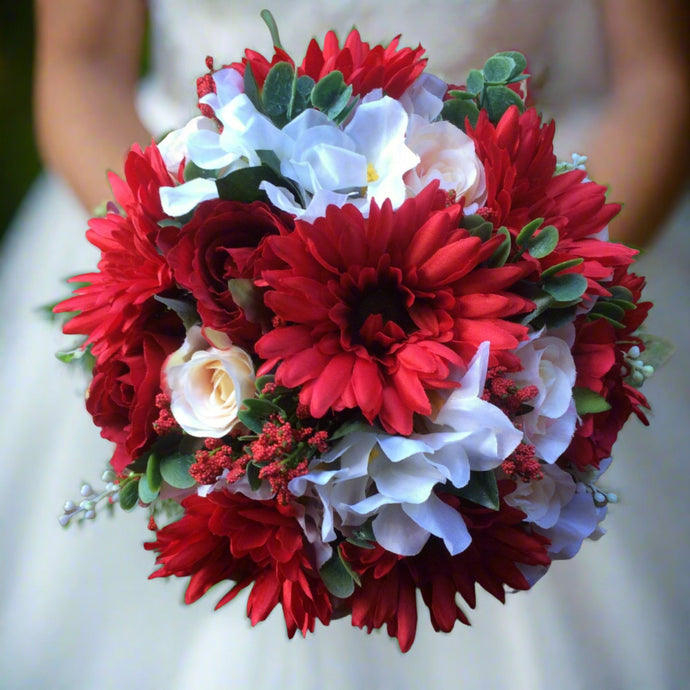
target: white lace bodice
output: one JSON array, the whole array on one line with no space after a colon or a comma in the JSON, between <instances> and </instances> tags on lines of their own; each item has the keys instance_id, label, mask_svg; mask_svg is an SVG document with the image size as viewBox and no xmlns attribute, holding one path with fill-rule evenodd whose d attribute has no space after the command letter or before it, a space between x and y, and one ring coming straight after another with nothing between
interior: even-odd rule
<instances>
[{"instance_id":1,"label":"white lace bodice","mask_svg":"<svg viewBox=\"0 0 690 690\"><path fill-rule=\"evenodd\" d=\"M463 82L468 69L482 66L487 57L500 50L518 49L528 56L533 88L539 91L537 100L545 112L562 114L601 90L605 79L596 0L423 0L383 0L375 4L368 0L294 0L271 9L278 23L283 45L296 61L301 61L310 38L320 38L332 27L342 39L354 25L359 29L363 39L371 43L388 42L397 34L402 34L401 45L424 45L429 59L429 70L451 82ZM245 48L252 48L270 57L272 50L270 35L259 15L265 0L246 0L242 3L225 0L151 0L152 40L152 71L142 90L140 101L142 116L149 127L157 134L178 126L195 113L195 79L205 71L205 57L211 54L219 65L239 60Z\"/></svg>"}]
</instances>

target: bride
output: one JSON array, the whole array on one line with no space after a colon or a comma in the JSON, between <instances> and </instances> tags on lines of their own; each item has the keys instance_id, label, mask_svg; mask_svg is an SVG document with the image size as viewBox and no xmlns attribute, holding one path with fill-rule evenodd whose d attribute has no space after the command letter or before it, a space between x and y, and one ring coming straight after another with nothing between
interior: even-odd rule
<instances>
[{"instance_id":1,"label":"bride","mask_svg":"<svg viewBox=\"0 0 690 690\"><path fill-rule=\"evenodd\" d=\"M626 430L608 481L623 495L623 505L612 508L607 525L611 534L598 544L587 544L573 562L557 563L533 591L508 597L506 606L481 595L470 628L456 628L451 635L435 634L421 612L415 645L404 657L383 631L368 636L342 619L304 639L287 640L280 611L252 630L238 601L214 614L212 593L190 608L179 604L186 582L145 581L154 560L139 544L149 538L142 513L122 514L61 533L54 518L65 498L73 497L82 478L95 477L110 453L82 406L85 381L51 358L65 343L31 310L65 295L60 279L94 267L97 259L83 237L88 209L109 196L103 170L116 168L134 140L143 145L194 115L195 83L208 53L220 64L237 60L246 46L270 55L272 47L255 2L160 0L149 3L153 53L151 74L139 85L137 77L147 9L140 0L108 3L101 0L37 0L38 54L36 81L38 137L47 162L75 191L77 199L55 175L46 176L24 204L0 264L0 283L6 291L0 309L2 390L9 396L2 417L1 547L0 674L6 687L262 688L445 687L490 688L679 687L689 671L686 652L688 597L685 511L680 502L689 485L681 464L689 439L673 410L687 410L688 355L681 352L646 390L657 411L656 434ZM652 13L645 0L428 0L424 4L403 0L377 6L359 0L296 0L275 11L284 47L299 59L310 37L334 27L343 37L354 22L368 42L386 42L402 31L404 43L424 45L430 58L429 71L458 81L495 51L516 48L528 54L536 103L557 118L559 153L591 152L591 176L612 184L614 198L626 200L626 214L610 229L616 237L639 243L647 240L682 187L683 128L688 109L686 67L674 60L674 37L684 33L657 4ZM658 273L647 297L658 300L657 330L687 343L687 241L671 228L659 241L640 273ZM685 287L686 306L668 304L679 284ZM674 393L660 385L675 380Z\"/></svg>"}]
</instances>

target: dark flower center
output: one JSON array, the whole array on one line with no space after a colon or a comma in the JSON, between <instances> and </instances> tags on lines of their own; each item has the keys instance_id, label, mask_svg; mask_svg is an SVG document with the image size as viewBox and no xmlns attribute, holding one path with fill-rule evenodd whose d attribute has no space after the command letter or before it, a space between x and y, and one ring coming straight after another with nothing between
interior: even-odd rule
<instances>
[{"instance_id":1,"label":"dark flower center","mask_svg":"<svg viewBox=\"0 0 690 690\"><path fill-rule=\"evenodd\" d=\"M363 290L356 298L352 306L350 323L354 340L366 345L370 348L376 345L382 346L380 339L386 333L385 341L394 332L399 331L401 336L418 329L409 314L405 301L406 296L397 284L393 283L372 285ZM399 328L390 329L393 324ZM371 318L377 316L381 318Z\"/></svg>"}]
</instances>

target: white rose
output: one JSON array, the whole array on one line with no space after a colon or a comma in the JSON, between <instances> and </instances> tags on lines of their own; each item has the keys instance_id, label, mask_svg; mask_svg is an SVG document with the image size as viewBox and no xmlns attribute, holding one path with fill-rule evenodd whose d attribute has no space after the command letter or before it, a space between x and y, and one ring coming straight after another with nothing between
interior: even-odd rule
<instances>
[{"instance_id":1,"label":"white rose","mask_svg":"<svg viewBox=\"0 0 690 690\"><path fill-rule=\"evenodd\" d=\"M171 412L184 431L193 436L219 438L227 434L238 422L238 411L243 400L255 396L255 375L252 361L248 353L236 346L220 349L208 346L207 342L201 337L199 329L193 328L189 333L183 346L166 361L163 372L171 400Z\"/></svg>"},{"instance_id":2,"label":"white rose","mask_svg":"<svg viewBox=\"0 0 690 690\"><path fill-rule=\"evenodd\" d=\"M537 456L548 463L554 463L568 447L574 434L577 417L572 391L576 378L575 364L568 344L562 338L549 335L541 335L521 345L516 352L524 369L509 375L520 387L535 385L539 394L528 403L534 409L519 418L522 423L526 441L536 446Z\"/></svg>"},{"instance_id":3,"label":"white rose","mask_svg":"<svg viewBox=\"0 0 690 690\"><path fill-rule=\"evenodd\" d=\"M439 180L441 190L455 192L456 198L465 197L465 213L472 213L485 203L487 197L484 168L476 153L473 140L457 127L446 121L427 123L421 118L414 116L406 141L407 146L420 157L420 163L405 175L405 182L410 193L416 195L433 180Z\"/></svg>"}]
</instances>

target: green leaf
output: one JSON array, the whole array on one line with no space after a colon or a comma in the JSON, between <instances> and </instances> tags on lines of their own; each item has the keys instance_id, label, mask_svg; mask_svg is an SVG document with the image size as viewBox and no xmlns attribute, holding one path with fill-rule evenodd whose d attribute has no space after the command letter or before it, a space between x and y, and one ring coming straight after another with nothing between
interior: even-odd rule
<instances>
[{"instance_id":1,"label":"green leaf","mask_svg":"<svg viewBox=\"0 0 690 690\"><path fill-rule=\"evenodd\" d=\"M292 120L309 107L310 101L310 95L315 84L315 80L305 74L295 80L293 84L293 97L288 112L288 119Z\"/></svg>"},{"instance_id":2,"label":"green leaf","mask_svg":"<svg viewBox=\"0 0 690 690\"><path fill-rule=\"evenodd\" d=\"M253 462L247 463L246 471L246 475L252 491L257 491L260 489L262 482L261 478L259 477L259 473L261 468Z\"/></svg>"},{"instance_id":3,"label":"green leaf","mask_svg":"<svg viewBox=\"0 0 690 690\"><path fill-rule=\"evenodd\" d=\"M506 227L502 226L497 230L497 235L503 235L503 241L494 252L488 262L491 267L500 267L505 264L510 254L512 244L511 241L511 237L510 233Z\"/></svg>"},{"instance_id":4,"label":"green leaf","mask_svg":"<svg viewBox=\"0 0 690 690\"><path fill-rule=\"evenodd\" d=\"M516 245L519 247L523 247L541 225L544 222L544 218L536 218L525 225L518 234L516 240Z\"/></svg>"},{"instance_id":5,"label":"green leaf","mask_svg":"<svg viewBox=\"0 0 690 690\"><path fill-rule=\"evenodd\" d=\"M264 303L262 290L256 286L253 280L236 278L228 280L228 288L234 302L242 311L245 317L249 322L266 326L266 331L271 324L272 314L267 308Z\"/></svg>"},{"instance_id":6,"label":"green leaf","mask_svg":"<svg viewBox=\"0 0 690 690\"><path fill-rule=\"evenodd\" d=\"M266 24L270 32L273 45L277 48L282 49L282 47L276 22L272 14L269 10L265 9L261 11L260 15L263 20Z\"/></svg>"},{"instance_id":7,"label":"green leaf","mask_svg":"<svg viewBox=\"0 0 690 690\"><path fill-rule=\"evenodd\" d=\"M483 73L479 70L473 69L468 74L466 82L467 91L474 96L478 95L483 90L485 81Z\"/></svg>"},{"instance_id":8,"label":"green leaf","mask_svg":"<svg viewBox=\"0 0 690 690\"><path fill-rule=\"evenodd\" d=\"M509 107L516 105L520 112L524 111L524 103L517 93L505 86L497 86L493 85L487 87L484 92L483 106L486 110L490 120L493 124L497 124Z\"/></svg>"},{"instance_id":9,"label":"green leaf","mask_svg":"<svg viewBox=\"0 0 690 690\"><path fill-rule=\"evenodd\" d=\"M122 508L126 511L131 511L137 506L139 499L138 487L139 481L139 477L125 479L119 491L119 501Z\"/></svg>"},{"instance_id":10,"label":"green leaf","mask_svg":"<svg viewBox=\"0 0 690 690\"><path fill-rule=\"evenodd\" d=\"M261 433L264 425L272 415L276 414L284 418L287 416L284 410L274 403L265 399L253 398L249 398L242 401L242 407L238 413L238 417L242 423L252 431L257 434Z\"/></svg>"},{"instance_id":11,"label":"green leaf","mask_svg":"<svg viewBox=\"0 0 690 690\"><path fill-rule=\"evenodd\" d=\"M552 276L560 272L573 267L579 265L585 260L581 258L577 258L575 259L567 260L554 265L542 271L541 276L542 279L550 278Z\"/></svg>"},{"instance_id":12,"label":"green leaf","mask_svg":"<svg viewBox=\"0 0 690 690\"><path fill-rule=\"evenodd\" d=\"M189 469L195 461L195 456L184 454L178 452L161 459L160 466L160 471L163 480L175 488L184 489L193 487L197 482L189 474Z\"/></svg>"},{"instance_id":13,"label":"green leaf","mask_svg":"<svg viewBox=\"0 0 690 690\"><path fill-rule=\"evenodd\" d=\"M144 477L142 477L138 483L138 494L139 498L143 503L148 505L152 503L158 498L159 494L159 490L152 490Z\"/></svg>"},{"instance_id":14,"label":"green leaf","mask_svg":"<svg viewBox=\"0 0 690 690\"><path fill-rule=\"evenodd\" d=\"M469 91L464 91L453 89L448 91L448 96L451 98L461 100L473 100L476 98L476 94L474 94Z\"/></svg>"},{"instance_id":15,"label":"green leaf","mask_svg":"<svg viewBox=\"0 0 690 690\"><path fill-rule=\"evenodd\" d=\"M493 471L471 471L470 480L467 485L459 489L455 489L451 492L465 499L477 504L493 510L500 510L500 504L499 494L496 477Z\"/></svg>"},{"instance_id":16,"label":"green leaf","mask_svg":"<svg viewBox=\"0 0 690 690\"><path fill-rule=\"evenodd\" d=\"M484 79L487 84L505 84L510 78L517 66L513 58L504 54L502 55L495 55L487 60L484 66L483 71Z\"/></svg>"},{"instance_id":17,"label":"green leaf","mask_svg":"<svg viewBox=\"0 0 690 690\"><path fill-rule=\"evenodd\" d=\"M346 563L342 559L339 549L336 548L332 557L320 568L319 573L326 587L330 593L339 598L345 599L351 596L354 592L356 580L356 576Z\"/></svg>"},{"instance_id":18,"label":"green leaf","mask_svg":"<svg viewBox=\"0 0 690 690\"><path fill-rule=\"evenodd\" d=\"M643 342L645 348L640 357L646 365L649 365L657 369L668 361L675 351L676 347L670 340L652 334L644 333L635 333Z\"/></svg>"},{"instance_id":19,"label":"green leaf","mask_svg":"<svg viewBox=\"0 0 690 690\"><path fill-rule=\"evenodd\" d=\"M164 297L160 295L154 295L155 300L163 304L178 315L184 326L188 330L194 325L200 323L200 318L193 302L189 302L184 300L169 298Z\"/></svg>"},{"instance_id":20,"label":"green leaf","mask_svg":"<svg viewBox=\"0 0 690 690\"><path fill-rule=\"evenodd\" d=\"M517 80L518 78L527 67L527 61L524 55L517 51L503 51L496 54L496 56L503 57L507 57L513 60L514 66L510 74L509 79L510 81Z\"/></svg>"},{"instance_id":21,"label":"green leaf","mask_svg":"<svg viewBox=\"0 0 690 690\"><path fill-rule=\"evenodd\" d=\"M535 303L535 309L531 312L527 314L521 319L521 323L525 325L529 324L539 317L554 304L554 297L543 291L539 290L534 294L525 295L529 299Z\"/></svg>"},{"instance_id":22,"label":"green leaf","mask_svg":"<svg viewBox=\"0 0 690 690\"><path fill-rule=\"evenodd\" d=\"M574 273L552 276L543 283L543 289L551 295L559 302L568 302L580 298L585 292L587 288L587 280L583 275Z\"/></svg>"},{"instance_id":23,"label":"green leaf","mask_svg":"<svg viewBox=\"0 0 690 690\"><path fill-rule=\"evenodd\" d=\"M631 291L623 286L618 285L610 288L611 295L611 299L623 300L625 301L632 302L634 301L634 297Z\"/></svg>"},{"instance_id":24,"label":"green leaf","mask_svg":"<svg viewBox=\"0 0 690 690\"><path fill-rule=\"evenodd\" d=\"M86 347L79 346L71 350L56 353L56 358L63 363L69 363L84 359L88 360L93 358L91 354L91 348L90 345Z\"/></svg>"},{"instance_id":25,"label":"green leaf","mask_svg":"<svg viewBox=\"0 0 690 690\"><path fill-rule=\"evenodd\" d=\"M376 544L376 541L372 526L373 519L369 519L358 528L354 530L352 534L347 540L349 542L361 548L370 549L375 548Z\"/></svg>"},{"instance_id":26,"label":"green leaf","mask_svg":"<svg viewBox=\"0 0 690 690\"><path fill-rule=\"evenodd\" d=\"M262 94L262 103L265 113L279 125L284 125L288 120L287 114L293 99L293 83L295 79L295 73L292 65L286 62L279 62L271 68L264 83Z\"/></svg>"},{"instance_id":27,"label":"green leaf","mask_svg":"<svg viewBox=\"0 0 690 690\"><path fill-rule=\"evenodd\" d=\"M445 101L441 113L441 119L449 122L465 132L466 119L468 119L473 128L476 124L479 116L479 110L474 102L470 101L453 99Z\"/></svg>"},{"instance_id":28,"label":"green leaf","mask_svg":"<svg viewBox=\"0 0 690 690\"><path fill-rule=\"evenodd\" d=\"M557 228L552 225L548 225L540 230L539 233L530 237L526 244L528 253L535 258L543 258L549 255L557 246L559 239L559 234Z\"/></svg>"},{"instance_id":29,"label":"green leaf","mask_svg":"<svg viewBox=\"0 0 690 690\"><path fill-rule=\"evenodd\" d=\"M259 91L250 63L248 61L245 66L244 77L244 92L254 106L259 112L263 113L263 109L261 101L261 97Z\"/></svg>"},{"instance_id":30,"label":"green leaf","mask_svg":"<svg viewBox=\"0 0 690 690\"><path fill-rule=\"evenodd\" d=\"M342 94L348 89L341 72L334 70L318 81L314 86L311 92L311 100L313 107L325 112L329 111L338 101Z\"/></svg>"},{"instance_id":31,"label":"green leaf","mask_svg":"<svg viewBox=\"0 0 690 690\"><path fill-rule=\"evenodd\" d=\"M268 197L259 187L262 182L266 181L277 186L288 188L291 192L295 193L298 200L300 199L299 194L292 184L267 165L260 165L236 170L223 177L216 180L220 199L249 203L256 201L268 201Z\"/></svg>"},{"instance_id":32,"label":"green leaf","mask_svg":"<svg viewBox=\"0 0 690 690\"><path fill-rule=\"evenodd\" d=\"M162 481L162 476L160 470L160 461L155 453L151 453L148 458L145 476L147 481L142 483L146 483L151 492L158 492L160 489Z\"/></svg>"},{"instance_id":33,"label":"green leaf","mask_svg":"<svg viewBox=\"0 0 690 690\"><path fill-rule=\"evenodd\" d=\"M258 377L255 381L255 387L258 393L261 394L264 388L267 384L274 383L275 379L275 375L270 374Z\"/></svg>"},{"instance_id":34,"label":"green leaf","mask_svg":"<svg viewBox=\"0 0 690 690\"><path fill-rule=\"evenodd\" d=\"M591 311L589 315L601 315L606 316L616 321L619 321L625 317L625 309L607 300L598 300Z\"/></svg>"},{"instance_id":35,"label":"green leaf","mask_svg":"<svg viewBox=\"0 0 690 690\"><path fill-rule=\"evenodd\" d=\"M588 388L580 387L573 387L573 397L575 401L577 414L581 416L592 413L593 414L609 410L611 406L602 396Z\"/></svg>"}]
</instances>

